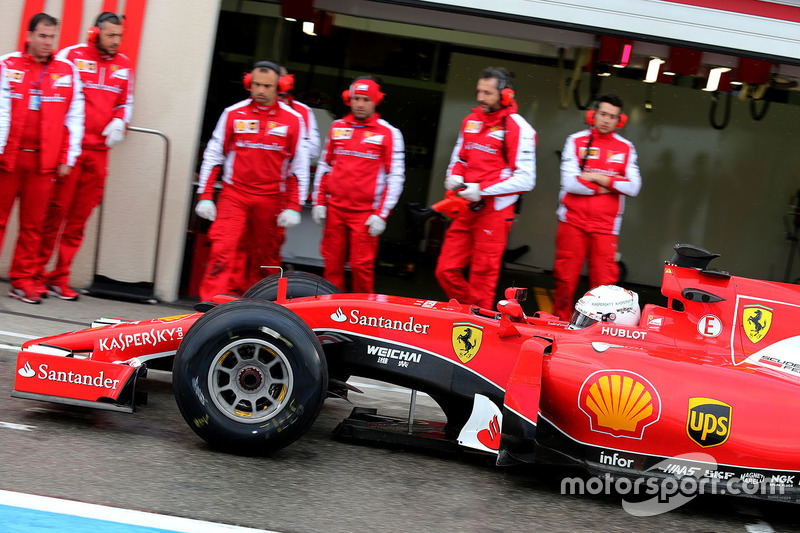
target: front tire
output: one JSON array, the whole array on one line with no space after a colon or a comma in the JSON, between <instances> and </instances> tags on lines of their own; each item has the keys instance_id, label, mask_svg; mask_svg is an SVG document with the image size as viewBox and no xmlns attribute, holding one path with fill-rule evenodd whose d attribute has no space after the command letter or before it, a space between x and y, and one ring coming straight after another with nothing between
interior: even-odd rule
<instances>
[{"instance_id":1,"label":"front tire","mask_svg":"<svg viewBox=\"0 0 800 533\"><path fill-rule=\"evenodd\" d=\"M284 273L287 280L287 298L294 298L323 295L336 294L342 293L333 283L317 275L300 271L291 271ZM243 298L257 299L271 301L275 301L277 298L280 275L276 274L265 278L254 284L244 293Z\"/></svg>"},{"instance_id":2,"label":"front tire","mask_svg":"<svg viewBox=\"0 0 800 533\"><path fill-rule=\"evenodd\" d=\"M264 301L238 300L215 307L195 322L180 345L173 366L173 389L180 412L191 428L213 448L240 454L259 454L275 451L293 442L307 430L319 414L326 395L328 377L326 362L321 345L312 331L296 314L279 305Z\"/></svg>"}]
</instances>

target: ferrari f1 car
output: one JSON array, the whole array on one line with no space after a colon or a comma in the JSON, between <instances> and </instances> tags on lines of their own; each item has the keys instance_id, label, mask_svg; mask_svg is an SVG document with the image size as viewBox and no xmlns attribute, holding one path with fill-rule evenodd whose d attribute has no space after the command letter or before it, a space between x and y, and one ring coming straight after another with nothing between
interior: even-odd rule
<instances>
[{"instance_id":1,"label":"ferrari f1 car","mask_svg":"<svg viewBox=\"0 0 800 533\"><path fill-rule=\"evenodd\" d=\"M341 294L326 280L303 272L268 278L253 286L244 297L200 304L197 313L145 321L99 325L90 329L26 342L18 355L13 396L130 412L137 400L136 384L149 368L171 368L175 399L187 424L213 447L237 453L261 453L279 449L301 436L318 416L327 395L346 395L350 376L363 376L425 392L440 405L447 423L425 425L418 438L496 455L496 464L549 463L578 465L591 472L627 477L723 480L733 487L758 484L796 495L800 480L800 407L795 406L800 387L800 337L795 334L800 315L800 286L737 277L707 266L717 255L695 246L677 245L675 255L664 265L662 287L666 306L644 305L638 325L624 325L600 321L579 329L542 312L527 317L519 303L524 289L509 289L495 311L448 302L370 294ZM337 430L353 436L368 432L391 435L392 424L371 411L358 409Z\"/></svg>"}]
</instances>

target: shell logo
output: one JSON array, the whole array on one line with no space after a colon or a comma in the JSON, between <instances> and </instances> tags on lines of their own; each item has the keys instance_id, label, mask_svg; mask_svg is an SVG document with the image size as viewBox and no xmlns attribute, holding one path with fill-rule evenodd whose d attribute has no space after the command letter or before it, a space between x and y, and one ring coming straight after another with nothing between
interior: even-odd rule
<instances>
[{"instance_id":1,"label":"shell logo","mask_svg":"<svg viewBox=\"0 0 800 533\"><path fill-rule=\"evenodd\" d=\"M581 410L589 417L592 431L609 434L615 437L624 437L641 439L645 428L660 419L661 402L657 390L648 380L636 373L620 369L596 371L588 377L580 389L578 402Z\"/></svg>"}]
</instances>

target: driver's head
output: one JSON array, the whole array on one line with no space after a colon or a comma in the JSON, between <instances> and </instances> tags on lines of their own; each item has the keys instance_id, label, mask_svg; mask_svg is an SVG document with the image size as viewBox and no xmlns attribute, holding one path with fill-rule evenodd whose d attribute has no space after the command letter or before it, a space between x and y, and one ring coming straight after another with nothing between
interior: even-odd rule
<instances>
[{"instance_id":1,"label":"driver's head","mask_svg":"<svg viewBox=\"0 0 800 533\"><path fill-rule=\"evenodd\" d=\"M627 290L615 285L603 285L590 290L576 303L574 312L568 329L582 329L596 322L603 322L620 325L638 325L641 314L639 306L637 293Z\"/></svg>"}]
</instances>

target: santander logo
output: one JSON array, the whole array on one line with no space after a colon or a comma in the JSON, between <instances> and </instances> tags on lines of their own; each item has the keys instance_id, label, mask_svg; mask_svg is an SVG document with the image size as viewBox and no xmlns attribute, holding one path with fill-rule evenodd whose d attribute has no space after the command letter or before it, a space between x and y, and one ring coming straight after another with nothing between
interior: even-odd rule
<instances>
[{"instance_id":1,"label":"santander logo","mask_svg":"<svg viewBox=\"0 0 800 533\"><path fill-rule=\"evenodd\" d=\"M26 363L22 369L21 367L18 371L19 375L23 377L28 378L35 376L35 372L31 367L29 362L26 362Z\"/></svg>"},{"instance_id":2,"label":"santander logo","mask_svg":"<svg viewBox=\"0 0 800 533\"><path fill-rule=\"evenodd\" d=\"M342 310L340 306L336 312L330 315L330 317L334 322L341 323L346 321L347 319L346 315L345 315Z\"/></svg>"}]
</instances>

